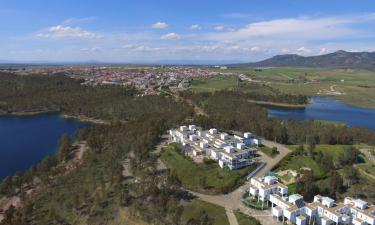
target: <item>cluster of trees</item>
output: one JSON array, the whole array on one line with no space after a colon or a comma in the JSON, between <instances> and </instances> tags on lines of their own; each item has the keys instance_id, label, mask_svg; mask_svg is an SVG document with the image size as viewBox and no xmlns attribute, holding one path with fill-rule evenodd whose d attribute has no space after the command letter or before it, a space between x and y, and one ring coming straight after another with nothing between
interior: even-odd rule
<instances>
[{"instance_id":1,"label":"cluster of trees","mask_svg":"<svg viewBox=\"0 0 375 225\"><path fill-rule=\"evenodd\" d=\"M234 91L220 91L213 93L201 93L197 94L189 93L182 93L181 95L191 100L202 108L206 112L207 116L199 116L195 118L195 122L206 128L213 127L228 130L251 131L256 134L264 137L270 140L274 140L284 144L295 144L306 143L309 139L313 140L316 144L352 144L361 142L368 143L375 143L375 132L362 128L351 128L344 126L338 126L317 121L306 121L304 122L292 120L282 121L278 119L268 117L267 109L249 102L239 96L238 92Z\"/></svg>"},{"instance_id":2,"label":"cluster of trees","mask_svg":"<svg viewBox=\"0 0 375 225\"><path fill-rule=\"evenodd\" d=\"M313 200L314 195L319 194L327 195L337 199L341 199L341 194L345 192L350 187L359 183L360 179L360 175L356 168L353 165L362 161L358 150L352 146L348 147L343 147L342 152L336 160L328 153L325 153L321 151L316 151L314 143L310 143L306 149L303 145L299 145L289 158L294 156L292 155L299 155L311 157L325 172L325 176L321 177L314 177L313 172L311 171L304 171L302 178L297 181L297 192L302 194L306 200L310 201ZM341 173L337 172L341 170Z\"/></svg>"},{"instance_id":3,"label":"cluster of trees","mask_svg":"<svg viewBox=\"0 0 375 225\"><path fill-rule=\"evenodd\" d=\"M258 101L262 101L278 103L284 103L289 104L300 105L307 104L309 100L308 96L304 95L296 94L298 95L283 93L279 90L265 84L250 83L246 83L243 87L241 86L235 90L238 96L244 99L248 99Z\"/></svg>"},{"instance_id":4,"label":"cluster of trees","mask_svg":"<svg viewBox=\"0 0 375 225\"><path fill-rule=\"evenodd\" d=\"M242 84L232 90L222 90L222 92L229 94L243 100L261 101L273 103L284 103L294 105L303 105L308 103L310 97L303 95L296 95L283 93L279 90L264 84L248 83L246 84ZM196 93L189 91L180 92L180 95L189 98L199 98L199 96L206 96L210 93L206 92Z\"/></svg>"},{"instance_id":5,"label":"cluster of trees","mask_svg":"<svg viewBox=\"0 0 375 225\"><path fill-rule=\"evenodd\" d=\"M151 153L166 129L178 123L172 118L168 118L168 113L161 117L159 113L146 119L124 123L120 123L84 128L76 135L81 139L86 140L90 148L84 155L84 163L75 171L67 176L62 176L57 180L52 180L43 179L39 185L44 189L26 203L31 206L21 208L8 216L7 221L21 221L13 224L73 224L76 217L87 218L86 224L105 224L116 219L119 209L123 207L147 222L155 224L181 224L181 216L183 208L180 204L181 198L190 198L187 194L180 190L178 180L167 172L154 176L157 169L155 156ZM54 157L56 163L47 172L34 174L34 177L52 177L58 165L58 156ZM125 179L122 174L124 170L129 170L134 177ZM130 166L124 168L123 164L126 159L130 159ZM64 146L65 138L62 138L60 148ZM185 112L175 111L182 116ZM18 220L14 218L23 218Z\"/></svg>"},{"instance_id":6,"label":"cluster of trees","mask_svg":"<svg viewBox=\"0 0 375 225\"><path fill-rule=\"evenodd\" d=\"M150 111L157 113L161 113L166 112L165 108L173 112L172 107L180 107L169 99L156 96L150 96L142 98L135 98L137 91L134 87L101 86L95 87L81 85L82 81L59 75L42 76L38 75L28 76L18 76L10 74L0 74L0 113L15 113L32 112L57 111L74 116L81 116L111 120L137 120L140 116L147 117ZM153 105L148 103L153 101Z\"/></svg>"},{"instance_id":7,"label":"cluster of trees","mask_svg":"<svg viewBox=\"0 0 375 225\"><path fill-rule=\"evenodd\" d=\"M120 208L125 208L135 215L153 224L181 224L180 218L183 209L179 201L190 196L180 190L178 180L167 172L155 175L157 168L155 154L151 154L163 133L171 127L179 125L186 118L192 115L192 107L176 101L172 97L160 96L137 97L133 89L110 87L89 87L81 86L80 82L63 76L37 76L23 77L11 75L0 75L0 100L2 109L7 112L39 111L59 109L62 113L82 115L113 121L110 125L95 125L84 128L77 133L76 140L86 140L90 150L85 152L83 164L72 173L65 173L64 162L69 160L72 141L66 134L60 139L59 153L55 156L48 156L39 164L23 174L20 173L5 179L0 186L0 194L11 195L16 193L28 184L32 187L33 181L38 180L38 190L30 197L23 198L24 207L9 211L4 221L12 221L12 224L74 224L77 218L85 219L87 224L106 224L117 219ZM123 178L124 169L130 172L134 178ZM124 166L126 160L130 161L130 165Z\"/></svg>"}]
</instances>

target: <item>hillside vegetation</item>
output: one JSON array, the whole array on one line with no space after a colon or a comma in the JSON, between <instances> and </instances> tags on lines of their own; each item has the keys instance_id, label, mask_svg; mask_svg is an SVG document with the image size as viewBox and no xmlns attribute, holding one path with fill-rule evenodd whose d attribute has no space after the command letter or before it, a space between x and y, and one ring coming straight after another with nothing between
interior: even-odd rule
<instances>
[{"instance_id":1,"label":"hillside vegetation","mask_svg":"<svg viewBox=\"0 0 375 225\"><path fill-rule=\"evenodd\" d=\"M215 90L231 89L232 90L236 88L244 92L254 92L267 94L269 95L273 93L281 95L324 96L336 99L346 103L363 107L375 108L375 71L361 69L309 67L273 67L267 68L237 67L230 67L226 72L236 75L242 74L252 80L250 81L243 81L239 83L228 82L226 87L225 85L215 86ZM192 91L201 91L213 85L210 79L206 79L201 82L192 83ZM219 80L215 80L215 83L219 83Z\"/></svg>"},{"instance_id":2,"label":"hillside vegetation","mask_svg":"<svg viewBox=\"0 0 375 225\"><path fill-rule=\"evenodd\" d=\"M133 221L137 221L141 224L170 225L185 225L189 221L193 224L204 224L222 216L222 209L202 206L203 210L188 212L196 208L189 194L181 188L181 182L190 182L187 178L177 174L176 165L171 164L171 170L159 170L157 163L158 154L154 154L155 147L161 140L161 136L169 129L189 121L205 128L217 127L222 130L251 131L266 138L285 144L299 144L307 142L311 144L342 144L349 145L360 142L371 144L375 139L375 133L365 129L351 128L318 122L281 121L269 118L264 108L248 101L248 94L234 90L205 93L182 92L178 98L163 95L140 97L135 89L105 86L99 87L89 87L80 85L80 81L60 75L42 76L21 76L2 74L0 78L0 107L4 114L11 113L34 112L53 110L69 115L91 117L108 122L104 124L94 124L77 132L75 140L71 141L63 137L61 141L59 154L55 156L47 156L39 163L24 173L18 173L4 179L0 186L0 196L19 196L24 204L21 208L8 210L1 225L48 224L87 224L91 225L108 224L121 224L125 215L130 215ZM223 171L207 164L207 169L216 173L212 181L208 179L200 184L224 188L236 186L243 171ZM73 168L69 168L69 157L64 157L73 151L72 141L86 142L88 149L84 154L81 163ZM174 153L163 157L173 157L187 168L193 168L191 176L198 176L202 172L196 170L193 164L188 164ZM193 105L199 106L204 111L204 115L194 115ZM224 177L226 182L219 182L220 177Z\"/></svg>"},{"instance_id":3,"label":"hillside vegetation","mask_svg":"<svg viewBox=\"0 0 375 225\"><path fill-rule=\"evenodd\" d=\"M375 70L375 52L345 52L347 51L339 51L323 55L314 56L310 56L306 57L294 54L280 55L275 56L269 59L254 63L242 64L243 65L257 67L318 67L341 68L353 68L368 69Z\"/></svg>"}]
</instances>

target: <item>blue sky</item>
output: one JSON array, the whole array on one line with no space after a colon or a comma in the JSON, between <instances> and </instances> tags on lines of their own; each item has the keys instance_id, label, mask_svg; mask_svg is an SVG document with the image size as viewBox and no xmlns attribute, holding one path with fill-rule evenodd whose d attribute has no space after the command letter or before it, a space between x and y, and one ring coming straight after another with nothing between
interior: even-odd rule
<instances>
[{"instance_id":1,"label":"blue sky","mask_svg":"<svg viewBox=\"0 0 375 225\"><path fill-rule=\"evenodd\" d=\"M110 62L153 62L161 60L230 61L254 61L278 54L294 53L304 55L313 55L322 54L342 49L350 51L375 51L375 0L316 0L312 1L302 0L192 0L188 1L156 0L152 1L102 0L1 0L0 5L0 60L37 61L81 61L94 60Z\"/></svg>"}]
</instances>

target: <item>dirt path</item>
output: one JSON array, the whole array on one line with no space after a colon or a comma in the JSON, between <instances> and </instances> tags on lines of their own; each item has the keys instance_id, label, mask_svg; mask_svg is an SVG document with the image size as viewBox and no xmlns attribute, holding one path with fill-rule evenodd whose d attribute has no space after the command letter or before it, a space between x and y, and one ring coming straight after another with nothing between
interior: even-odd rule
<instances>
[{"instance_id":1,"label":"dirt path","mask_svg":"<svg viewBox=\"0 0 375 225\"><path fill-rule=\"evenodd\" d=\"M371 174L368 173L361 168L357 166L359 165L354 165L354 167L358 169L360 172L361 173L365 176L366 176L371 179L375 180L375 176Z\"/></svg>"},{"instance_id":2,"label":"dirt path","mask_svg":"<svg viewBox=\"0 0 375 225\"><path fill-rule=\"evenodd\" d=\"M239 225L236 217L233 211L234 210L226 209L226 214L230 225Z\"/></svg>"},{"instance_id":3,"label":"dirt path","mask_svg":"<svg viewBox=\"0 0 375 225\"><path fill-rule=\"evenodd\" d=\"M153 154L160 154L162 150L166 145L168 142L168 140L169 136L165 134L161 137L162 141L157 145L155 151L154 150ZM167 168L165 164L161 161L160 157L158 157L157 162L157 170L159 171L166 170Z\"/></svg>"},{"instance_id":4,"label":"dirt path","mask_svg":"<svg viewBox=\"0 0 375 225\"><path fill-rule=\"evenodd\" d=\"M77 148L76 155L75 154L75 159L79 161L82 161L84 153L87 151L88 147L87 142L85 141L81 141L76 144Z\"/></svg>"},{"instance_id":5,"label":"dirt path","mask_svg":"<svg viewBox=\"0 0 375 225\"><path fill-rule=\"evenodd\" d=\"M192 100L188 99L186 99L186 103L194 108L194 113L198 115L202 115L207 116L207 115L204 111L204 110L197 106L198 105L193 104Z\"/></svg>"}]
</instances>

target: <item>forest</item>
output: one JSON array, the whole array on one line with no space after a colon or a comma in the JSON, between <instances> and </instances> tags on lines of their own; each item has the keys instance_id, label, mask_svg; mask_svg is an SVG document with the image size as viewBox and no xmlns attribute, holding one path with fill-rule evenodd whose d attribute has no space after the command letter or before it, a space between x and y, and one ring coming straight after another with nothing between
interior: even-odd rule
<instances>
[{"instance_id":1,"label":"forest","mask_svg":"<svg viewBox=\"0 0 375 225\"><path fill-rule=\"evenodd\" d=\"M350 144L367 143L375 144L375 133L368 129L355 127L351 128L344 126L337 126L333 124L329 124L318 121L302 121L291 120L283 121L273 118L269 118L266 109L253 103L246 101L248 98L244 94L237 91L229 91L225 90L212 93L199 93L183 92L179 94L184 98L189 99L199 106L205 111L207 115L195 117L195 122L200 125L206 128L215 127L225 130L250 131L269 140L274 140L283 144L299 144L303 143L326 144Z\"/></svg>"},{"instance_id":2,"label":"forest","mask_svg":"<svg viewBox=\"0 0 375 225\"><path fill-rule=\"evenodd\" d=\"M179 224L178 220L181 209L177 203L187 195L179 190L177 180L167 172L155 177L155 156L150 153L158 142L162 134L169 128L177 125L193 113L191 107L175 101L171 98L163 96L135 97L135 89L104 87L96 88L81 86L78 81L62 76L41 76L21 77L10 75L0 75L2 109L8 112L16 112L54 110L69 114L82 114L112 121L111 125L97 125L80 130L76 136L77 140L86 140L91 150L85 153L84 162L74 173L64 176L65 169L63 160L58 156L47 156L37 165L31 168L23 174L18 173L5 179L0 186L0 194L9 196L20 192L29 186L33 186L35 182L41 190L32 195L27 197L24 207L7 211L6 217L2 224L75 224L80 216L85 215L87 224L106 224L118 217L119 209L125 208L133 214L147 222L158 224ZM122 170L128 170L133 176L131 180L123 179ZM130 161L129 168L124 168L122 164L126 160ZM134 179L140 181L135 184Z\"/></svg>"},{"instance_id":3,"label":"forest","mask_svg":"<svg viewBox=\"0 0 375 225\"><path fill-rule=\"evenodd\" d=\"M81 80L74 79L58 74L47 76L34 75L32 76L17 76L9 74L0 74L0 113L7 114L14 113L18 114L38 112L55 111L72 116L79 115L91 118L96 118L104 120L119 120L124 121L135 120L147 117L149 113L169 113L171 117L175 116L174 110L181 110L182 105L175 105L174 101L167 98L156 96L151 96L140 98L135 98L137 92L135 88L131 87L100 86L96 87L86 86L81 85Z\"/></svg>"}]
</instances>

